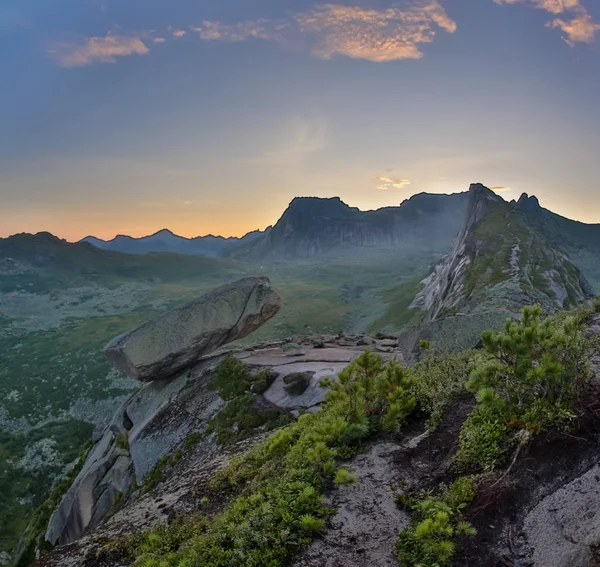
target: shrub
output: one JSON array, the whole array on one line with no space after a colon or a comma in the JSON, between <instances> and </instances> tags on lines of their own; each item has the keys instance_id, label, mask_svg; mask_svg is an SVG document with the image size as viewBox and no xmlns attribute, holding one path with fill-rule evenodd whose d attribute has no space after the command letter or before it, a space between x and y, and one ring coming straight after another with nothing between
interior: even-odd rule
<instances>
[{"instance_id":1,"label":"shrub","mask_svg":"<svg viewBox=\"0 0 600 567\"><path fill-rule=\"evenodd\" d=\"M250 371L246 365L232 354L228 354L217 368L213 376L209 388L218 390L221 397L225 400L231 400L238 396L242 395L248 390L250 381Z\"/></svg>"},{"instance_id":2,"label":"shrub","mask_svg":"<svg viewBox=\"0 0 600 567\"><path fill-rule=\"evenodd\" d=\"M125 431L121 433L116 437L116 446L121 449L126 451L130 451L128 431Z\"/></svg>"},{"instance_id":3,"label":"shrub","mask_svg":"<svg viewBox=\"0 0 600 567\"><path fill-rule=\"evenodd\" d=\"M460 433L460 448L455 460L456 466L461 470L476 469L486 471L491 471L501 466L505 460L506 456L516 443L516 437L515 432L510 430L503 415L496 408L483 405L476 407L465 420Z\"/></svg>"},{"instance_id":4,"label":"shrub","mask_svg":"<svg viewBox=\"0 0 600 567\"><path fill-rule=\"evenodd\" d=\"M523 427L534 431L564 417L563 411L569 409L589 377L588 343L583 336L582 323L574 317L568 317L558 323L551 318L543 318L541 306L524 307L521 322L507 321L504 331L499 333L485 332L482 336L484 347L494 358L473 370L468 385L469 389L477 392L479 404L497 407L503 414L521 422Z\"/></svg>"},{"instance_id":5,"label":"shrub","mask_svg":"<svg viewBox=\"0 0 600 567\"><path fill-rule=\"evenodd\" d=\"M475 487L473 481L467 477L463 477L456 480L453 485L437 496L425 491L416 497L404 498L404 503L408 506L412 514L411 524L399 534L396 544L397 558L404 567L415 567L434 566L441 567L450 566L455 550L455 538L462 536L474 536L476 532L472 525L462 519L462 511L473 499L475 495Z\"/></svg>"},{"instance_id":6,"label":"shrub","mask_svg":"<svg viewBox=\"0 0 600 567\"><path fill-rule=\"evenodd\" d=\"M367 350L347 366L339 375L339 380L323 379L320 384L331 389L326 398L328 404L341 406L352 423L368 423L369 430L373 433L384 430L393 432L398 430L402 422L414 409L416 401L410 390L412 383L407 372L394 361L390 361L383 365L382 357Z\"/></svg>"},{"instance_id":7,"label":"shrub","mask_svg":"<svg viewBox=\"0 0 600 567\"><path fill-rule=\"evenodd\" d=\"M541 306L523 308L521 321L508 320L503 331L498 333L486 332L482 334L483 344L490 357L476 366L472 372L467 387L477 393L478 406L464 424L457 461L463 467L478 467L489 470L499 466L508 450L516 444L516 435L521 430L527 431L526 439L553 424L563 424L573 417L572 406L589 378L589 344L583 335L583 319L576 314L552 318L544 318Z\"/></svg>"},{"instance_id":8,"label":"shrub","mask_svg":"<svg viewBox=\"0 0 600 567\"><path fill-rule=\"evenodd\" d=\"M440 352L429 348L427 357L422 361L414 365L409 371L412 381L412 386L411 390L417 401L419 408L429 416L428 421L430 428L435 428L440 422L447 407L456 396L464 392L469 376L477 361L481 358L481 354L474 351L466 351L460 354L452 355L446 352Z\"/></svg>"},{"instance_id":9,"label":"shrub","mask_svg":"<svg viewBox=\"0 0 600 567\"><path fill-rule=\"evenodd\" d=\"M339 486L356 483L356 477L350 473L347 469L339 469L336 473L334 479L334 485Z\"/></svg>"}]
</instances>

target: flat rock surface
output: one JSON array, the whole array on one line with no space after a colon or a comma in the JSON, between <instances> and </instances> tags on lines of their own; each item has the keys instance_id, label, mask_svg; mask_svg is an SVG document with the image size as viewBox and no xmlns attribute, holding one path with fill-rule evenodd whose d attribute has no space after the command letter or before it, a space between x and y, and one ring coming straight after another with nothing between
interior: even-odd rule
<instances>
[{"instance_id":1,"label":"flat rock surface","mask_svg":"<svg viewBox=\"0 0 600 567\"><path fill-rule=\"evenodd\" d=\"M347 365L346 361L342 363L316 362L300 362L296 363L272 367L273 372L279 375L264 394L264 398L271 403L281 408L289 409L298 408L309 408L324 402L327 390L321 388L319 384L320 380L326 377L335 378ZM292 395L286 389L285 377L291 374L308 372L313 373L308 387L301 395Z\"/></svg>"},{"instance_id":2,"label":"flat rock surface","mask_svg":"<svg viewBox=\"0 0 600 567\"><path fill-rule=\"evenodd\" d=\"M394 552L394 545L398 532L409 524L409 517L397 507L392 484L398 480L398 471L394 461L394 454L400 447L393 443L381 442L371 446L369 453L358 455L348 465L356 478L355 484L343 486L333 492L328 503L338 509L329 529L322 538L315 540L293 567L398 567Z\"/></svg>"},{"instance_id":3,"label":"flat rock surface","mask_svg":"<svg viewBox=\"0 0 600 567\"><path fill-rule=\"evenodd\" d=\"M598 564L592 553L591 547L600 541L600 466L596 465L582 476L561 488L540 502L526 517L524 526L529 545L533 548L533 559L535 567L594 567Z\"/></svg>"}]
</instances>

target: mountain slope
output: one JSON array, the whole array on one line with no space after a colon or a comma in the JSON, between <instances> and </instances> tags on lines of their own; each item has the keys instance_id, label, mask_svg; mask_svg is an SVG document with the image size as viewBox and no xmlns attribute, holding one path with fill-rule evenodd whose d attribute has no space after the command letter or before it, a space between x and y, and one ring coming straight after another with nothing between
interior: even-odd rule
<instances>
[{"instance_id":1,"label":"mountain slope","mask_svg":"<svg viewBox=\"0 0 600 567\"><path fill-rule=\"evenodd\" d=\"M412 306L425 312L425 321L433 321L445 315L480 313L484 311L498 311L517 312L522 305L539 303L547 309L561 309L576 305L593 296L590 284L562 250L529 222L526 214L518 207L505 201L483 185L475 184L471 186L467 216L451 251L424 282L424 288L415 299Z\"/></svg>"},{"instance_id":2,"label":"mountain slope","mask_svg":"<svg viewBox=\"0 0 600 567\"><path fill-rule=\"evenodd\" d=\"M466 194L444 195L423 194L414 196L397 207L389 207L371 211L364 211L348 206L337 197L326 199L310 197L295 198L273 228L255 240L232 250L230 256L255 260L291 260L321 256L340 257L359 254L370 255L374 252L388 252L391 248L398 252L405 252L422 250L445 253L459 230L466 208Z\"/></svg>"},{"instance_id":3,"label":"mountain slope","mask_svg":"<svg viewBox=\"0 0 600 567\"><path fill-rule=\"evenodd\" d=\"M145 254L153 252L170 252L179 254L198 255L213 257L221 257L240 244L250 242L262 235L262 231L251 232L240 238L232 237L228 238L210 235L191 238L180 237L167 229L163 229L151 235L139 238L135 238L125 235L118 235L114 239L107 241L91 236L85 237L83 241L105 250L135 254Z\"/></svg>"},{"instance_id":4,"label":"mountain slope","mask_svg":"<svg viewBox=\"0 0 600 567\"><path fill-rule=\"evenodd\" d=\"M600 292L600 263L598 259L600 255L600 224L586 224L563 217L542 207L536 197L523 194L516 205L526 214L530 222L536 226L539 231L558 244L569 256L572 261L579 267L594 286L596 292Z\"/></svg>"}]
</instances>

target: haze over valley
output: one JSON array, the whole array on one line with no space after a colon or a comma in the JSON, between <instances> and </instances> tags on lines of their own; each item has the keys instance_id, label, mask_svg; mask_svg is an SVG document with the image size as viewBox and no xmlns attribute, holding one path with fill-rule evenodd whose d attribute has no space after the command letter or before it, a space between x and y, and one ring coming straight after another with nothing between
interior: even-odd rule
<instances>
[{"instance_id":1,"label":"haze over valley","mask_svg":"<svg viewBox=\"0 0 600 567\"><path fill-rule=\"evenodd\" d=\"M318 0L194 2L187 0L4 0L0 9L0 440L0 567L597 567L600 563L600 196L599 190L600 4L591 0Z\"/></svg>"}]
</instances>

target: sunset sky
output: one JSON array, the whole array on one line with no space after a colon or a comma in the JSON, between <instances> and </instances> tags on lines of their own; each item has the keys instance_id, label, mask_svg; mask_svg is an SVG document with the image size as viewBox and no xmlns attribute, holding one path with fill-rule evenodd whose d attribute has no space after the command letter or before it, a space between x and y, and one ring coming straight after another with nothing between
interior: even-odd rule
<instances>
[{"instance_id":1,"label":"sunset sky","mask_svg":"<svg viewBox=\"0 0 600 567\"><path fill-rule=\"evenodd\" d=\"M121 232L139 237L165 227L188 237L210 233L235 236L274 223L294 196L340 196L347 204L365 209L398 204L416 192L460 192L476 181L498 189L507 200L526 192L536 194L548 209L587 222L600 222L600 3L596 0L355 0L321 3L305 0L1 0L0 17L0 235L47 230L72 241L89 234L108 239Z\"/></svg>"}]
</instances>

